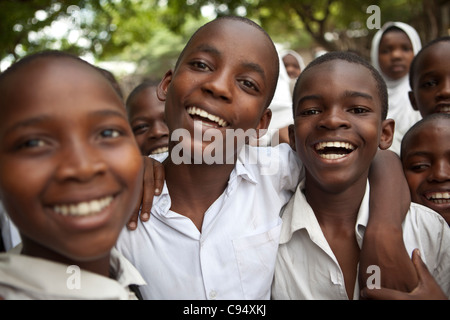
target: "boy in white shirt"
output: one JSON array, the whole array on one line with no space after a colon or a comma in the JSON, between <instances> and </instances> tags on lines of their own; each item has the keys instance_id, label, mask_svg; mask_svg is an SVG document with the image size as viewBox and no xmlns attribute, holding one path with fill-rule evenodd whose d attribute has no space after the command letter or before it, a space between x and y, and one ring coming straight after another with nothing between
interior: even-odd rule
<instances>
[{"instance_id":1,"label":"boy in white shirt","mask_svg":"<svg viewBox=\"0 0 450 320\"><path fill-rule=\"evenodd\" d=\"M305 177L300 183L295 194L283 210L283 222L272 293L273 299L359 299L358 271L358 267L360 252L368 220L369 196L368 175L370 164L378 148L387 149L391 145L394 128L394 121L387 118L387 94L386 85L376 70L361 58L349 53L336 52L324 55L313 62L303 71L296 85L293 102L295 124L290 129L291 146L296 150L305 168ZM425 263L446 295L450 296L450 231L446 222L435 212L423 206L413 203L403 223L403 236L408 253L418 248ZM387 276L378 270L377 277ZM323 82L329 83L325 88Z\"/></svg>"},{"instance_id":2,"label":"boy in white shirt","mask_svg":"<svg viewBox=\"0 0 450 320\"><path fill-rule=\"evenodd\" d=\"M166 102L166 121L171 135L169 158L164 162L166 182L160 196L154 199L150 220L139 225L136 231L124 230L116 246L142 273L148 285L141 288L145 299L269 299L281 224L280 210L288 201L300 178L300 162L288 145L283 144L275 148L262 148L247 146L245 133L267 128L271 117L268 107L274 94L278 77L279 60L276 50L269 36L255 22L239 17L223 17L215 20L200 28L191 38L181 54L174 70L167 72L158 89L158 97ZM387 227L400 216L393 208L380 210L378 216ZM207 137L211 132L215 133L213 142ZM394 193L386 192L381 196L389 198ZM229 139L229 132L239 134ZM182 141L176 140L177 134L182 137ZM387 191L384 185L379 192ZM388 174L386 180L393 176Z\"/></svg>"}]
</instances>

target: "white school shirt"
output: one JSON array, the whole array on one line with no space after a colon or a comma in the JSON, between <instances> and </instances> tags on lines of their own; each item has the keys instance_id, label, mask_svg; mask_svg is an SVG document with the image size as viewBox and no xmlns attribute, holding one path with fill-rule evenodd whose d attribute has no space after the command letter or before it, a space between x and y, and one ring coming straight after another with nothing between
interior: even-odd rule
<instances>
[{"instance_id":1,"label":"white school shirt","mask_svg":"<svg viewBox=\"0 0 450 320\"><path fill-rule=\"evenodd\" d=\"M346 292L343 274L337 260L324 236L313 210L308 203L302 191L305 181L303 180L299 185L295 194L284 209L282 217L283 223L272 291L272 299L288 299L345 300L349 299ZM446 295L450 297L450 229L443 217L427 207L412 202L403 224L403 237L406 249L412 256L412 252L416 247L420 250L421 258ZM367 183L366 192L360 207L355 228L357 242L361 247L369 216L369 184ZM359 299L359 288L358 281L356 278L353 299Z\"/></svg>"},{"instance_id":2,"label":"white school shirt","mask_svg":"<svg viewBox=\"0 0 450 320\"><path fill-rule=\"evenodd\" d=\"M280 211L292 195L299 180L300 164L297 156L286 143L273 148L247 146L240 155L223 194L215 201L205 213L201 234L189 218L170 210L171 200L166 184L161 195L154 198L150 219L146 222L139 221L137 230L131 231L124 228L116 247L133 263L143 276L148 285L140 287L144 299L269 299L281 226ZM244 154L254 158L252 164L243 158ZM262 164L268 165L272 162L271 170Z\"/></svg>"},{"instance_id":3,"label":"white school shirt","mask_svg":"<svg viewBox=\"0 0 450 320\"><path fill-rule=\"evenodd\" d=\"M110 267L115 279L111 279L107 277L71 266L43 259L20 254L21 244L8 252L0 254L0 297L9 300L58 300L62 299L67 300L81 299L94 300L136 300L137 298L134 292L130 290L130 285L144 285L145 282L137 270L115 249L111 250Z\"/></svg>"}]
</instances>

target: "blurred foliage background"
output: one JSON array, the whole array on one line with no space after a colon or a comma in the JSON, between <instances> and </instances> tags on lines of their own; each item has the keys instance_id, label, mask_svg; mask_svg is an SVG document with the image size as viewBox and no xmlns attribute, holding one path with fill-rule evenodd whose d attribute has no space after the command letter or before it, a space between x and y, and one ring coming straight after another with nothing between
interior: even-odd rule
<instances>
[{"instance_id":1,"label":"blurred foliage background","mask_svg":"<svg viewBox=\"0 0 450 320\"><path fill-rule=\"evenodd\" d=\"M79 55L94 63L112 71L123 87L125 95L139 82L146 78L158 81L173 64L188 38L198 27L217 16L231 14L245 16L254 20L263 26L278 45L301 52L307 62L312 59L314 50L320 47L326 50L352 50L368 58L372 36L377 30L368 28L366 23L371 14L366 12L368 6L377 5L380 9L380 25L388 21L402 21L412 25L419 33L424 43L439 36L450 35L450 1L446 0L251 0L226 0L222 1L208 0L82 0L76 1L54 0L0 0L0 72L25 55L46 49L55 49L69 51Z\"/></svg>"}]
</instances>

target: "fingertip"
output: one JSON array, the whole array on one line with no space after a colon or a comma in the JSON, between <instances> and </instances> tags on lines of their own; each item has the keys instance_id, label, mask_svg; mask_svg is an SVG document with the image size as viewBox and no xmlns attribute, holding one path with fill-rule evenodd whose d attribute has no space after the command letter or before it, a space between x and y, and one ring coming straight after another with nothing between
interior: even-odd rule
<instances>
[{"instance_id":1,"label":"fingertip","mask_svg":"<svg viewBox=\"0 0 450 320\"><path fill-rule=\"evenodd\" d=\"M149 217L149 213L143 212L145 213L141 213L141 220L144 221L148 221L150 216Z\"/></svg>"},{"instance_id":2,"label":"fingertip","mask_svg":"<svg viewBox=\"0 0 450 320\"><path fill-rule=\"evenodd\" d=\"M137 226L137 223L134 221L132 221L127 224L127 228L130 230L135 230Z\"/></svg>"}]
</instances>

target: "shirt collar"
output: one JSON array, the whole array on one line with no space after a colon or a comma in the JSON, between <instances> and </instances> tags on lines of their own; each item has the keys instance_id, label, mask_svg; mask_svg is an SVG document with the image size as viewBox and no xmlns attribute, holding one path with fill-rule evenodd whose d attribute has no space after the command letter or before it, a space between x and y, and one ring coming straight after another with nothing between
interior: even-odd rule
<instances>
[{"instance_id":1,"label":"shirt collar","mask_svg":"<svg viewBox=\"0 0 450 320\"><path fill-rule=\"evenodd\" d=\"M0 282L28 293L32 296L47 299L63 298L70 299L126 299L130 298L129 285L146 285L145 281L135 267L114 248L112 249L110 257L110 269L115 280L84 270L79 270L79 286L70 289L68 284L70 279L77 276L76 269L68 269L75 266L69 266L51 261L19 254L21 250L21 244L7 253L0 255Z\"/></svg>"},{"instance_id":2,"label":"shirt collar","mask_svg":"<svg viewBox=\"0 0 450 320\"><path fill-rule=\"evenodd\" d=\"M311 207L308 203L304 194L302 191L305 187L305 178L299 184L293 197L283 210L282 215L283 223L280 238L280 244L287 243L295 232L302 229L306 229L310 237L314 241L315 234L314 230L318 230L320 227L313 211ZM370 187L368 182L367 182L364 196L359 209L356 225L355 227L356 231L357 240L361 248L364 233L368 222L369 214L369 203Z\"/></svg>"},{"instance_id":3,"label":"shirt collar","mask_svg":"<svg viewBox=\"0 0 450 320\"><path fill-rule=\"evenodd\" d=\"M255 184L259 183L251 169L251 166L256 166L259 164L247 164L244 160L245 152L250 152L247 150L243 150L240 155L237 159L236 164L231 173L228 182L227 186L224 192L229 195L235 190L238 184L241 179L248 181L250 183ZM153 208L160 214L166 214L170 210L171 204L171 200L169 192L166 181L165 182L161 193L159 196L155 196L153 204ZM244 146L243 149L247 149Z\"/></svg>"}]
</instances>

